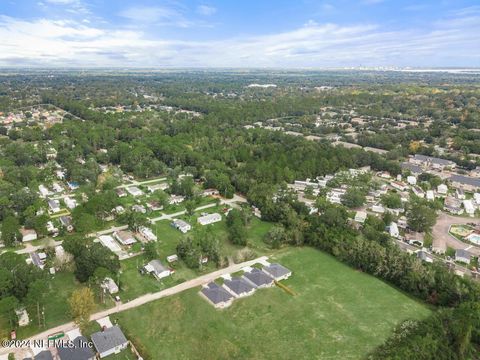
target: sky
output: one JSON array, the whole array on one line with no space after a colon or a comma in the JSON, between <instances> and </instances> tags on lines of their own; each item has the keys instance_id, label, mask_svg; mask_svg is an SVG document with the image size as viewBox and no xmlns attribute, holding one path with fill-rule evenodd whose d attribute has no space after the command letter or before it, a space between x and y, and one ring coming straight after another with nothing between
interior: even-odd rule
<instances>
[{"instance_id":1,"label":"sky","mask_svg":"<svg viewBox=\"0 0 480 360\"><path fill-rule=\"evenodd\" d=\"M230 68L330 68L353 67L420 67L427 68L460 67L467 68L480 67L480 0L417 0L405 1L383 0L222 0L136 0L0 0L0 67L64 67L153 68L213 67Z\"/></svg>"}]
</instances>

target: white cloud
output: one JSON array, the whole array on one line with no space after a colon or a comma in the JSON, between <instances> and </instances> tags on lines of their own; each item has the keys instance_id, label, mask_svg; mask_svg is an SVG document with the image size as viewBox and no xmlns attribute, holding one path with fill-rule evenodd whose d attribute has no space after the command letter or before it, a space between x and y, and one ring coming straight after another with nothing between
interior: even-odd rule
<instances>
[{"instance_id":1,"label":"white cloud","mask_svg":"<svg viewBox=\"0 0 480 360\"><path fill-rule=\"evenodd\" d=\"M395 65L402 66L472 66L480 63L480 14L469 11L464 17L452 16L430 24L430 30L420 29L409 29L389 31L375 24L340 25L336 24L321 24L311 21L296 29L280 33L209 41L165 39L157 36L143 28L114 27L69 20L57 21L46 19L27 21L0 15L0 66L57 66L180 67L189 66L234 67L322 67ZM158 10L153 15L140 11L125 13L133 22L148 15L151 22L163 22L168 13Z\"/></svg>"},{"instance_id":2,"label":"white cloud","mask_svg":"<svg viewBox=\"0 0 480 360\"><path fill-rule=\"evenodd\" d=\"M207 5L201 5L197 7L197 12L202 15L209 16L210 16L216 13L217 9L215 7Z\"/></svg>"},{"instance_id":3,"label":"white cloud","mask_svg":"<svg viewBox=\"0 0 480 360\"><path fill-rule=\"evenodd\" d=\"M150 7L142 6L137 6L122 10L118 15L131 21L133 25L140 27L153 24L163 26L171 26L184 28L193 26L193 22L185 18L181 10L173 7L161 6L154 6Z\"/></svg>"}]
</instances>

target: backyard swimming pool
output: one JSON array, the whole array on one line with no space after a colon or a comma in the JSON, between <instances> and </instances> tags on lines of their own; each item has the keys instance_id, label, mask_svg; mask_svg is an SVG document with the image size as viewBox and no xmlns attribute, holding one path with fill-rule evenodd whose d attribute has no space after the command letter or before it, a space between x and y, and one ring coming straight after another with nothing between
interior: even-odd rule
<instances>
[{"instance_id":1,"label":"backyard swimming pool","mask_svg":"<svg viewBox=\"0 0 480 360\"><path fill-rule=\"evenodd\" d=\"M480 245L480 234L479 234L474 233L469 235L465 238L469 241L478 245Z\"/></svg>"}]
</instances>

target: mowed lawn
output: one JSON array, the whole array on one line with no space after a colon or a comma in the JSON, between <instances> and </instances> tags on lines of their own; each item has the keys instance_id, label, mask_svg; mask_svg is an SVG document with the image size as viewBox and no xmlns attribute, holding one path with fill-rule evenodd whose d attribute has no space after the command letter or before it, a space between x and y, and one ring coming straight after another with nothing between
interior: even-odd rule
<instances>
[{"instance_id":1,"label":"mowed lawn","mask_svg":"<svg viewBox=\"0 0 480 360\"><path fill-rule=\"evenodd\" d=\"M396 324L408 318L421 318L429 315L429 309L396 289L373 277L349 268L328 255L311 248L293 248L281 251L271 260L279 262L293 270L293 276L283 283L296 292L296 297L277 287L260 290L248 298L236 300L231 307L223 310L216 310L198 295L198 288L115 315L130 339L147 350L152 359L360 359L386 339Z\"/></svg>"}]
</instances>

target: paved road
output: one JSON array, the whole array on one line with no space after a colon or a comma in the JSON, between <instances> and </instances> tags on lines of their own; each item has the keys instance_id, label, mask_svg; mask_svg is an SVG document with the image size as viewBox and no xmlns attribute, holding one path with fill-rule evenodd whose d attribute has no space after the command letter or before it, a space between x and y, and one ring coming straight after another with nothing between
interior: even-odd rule
<instances>
[{"instance_id":1,"label":"paved road","mask_svg":"<svg viewBox=\"0 0 480 360\"><path fill-rule=\"evenodd\" d=\"M432 230L433 240L433 249L442 249L446 250L447 246L456 249L464 249L469 248L469 251L478 257L480 254L480 247L472 246L461 241L450 235L448 231L450 226L453 224L460 224L475 223L480 226L480 220L477 218L454 216L442 212L438 217L437 221Z\"/></svg>"},{"instance_id":2,"label":"paved road","mask_svg":"<svg viewBox=\"0 0 480 360\"><path fill-rule=\"evenodd\" d=\"M263 256L256 259L232 265L227 267L187 281L173 287L154 293L150 293L139 297L129 302L121 304L109 309L93 314L90 319L91 321L95 321L101 318L117 313L132 309L137 307L159 299L177 294L186 290L194 288L210 282L224 275L236 272L247 266L251 266L262 261L266 261L269 257ZM45 339L50 335L59 332L64 332L69 331L77 327L73 321L42 332L29 338L28 340L36 340ZM22 351L19 348L11 349L0 348L0 355L8 353L9 350L16 353Z\"/></svg>"}]
</instances>

